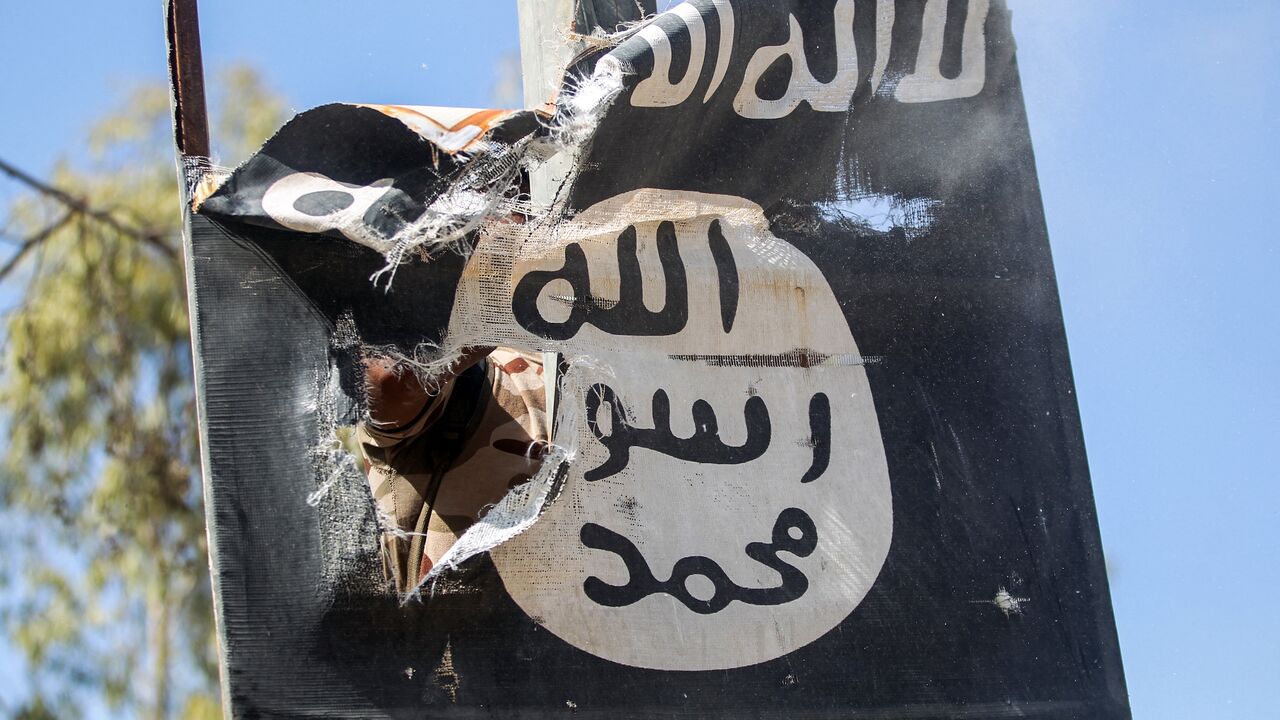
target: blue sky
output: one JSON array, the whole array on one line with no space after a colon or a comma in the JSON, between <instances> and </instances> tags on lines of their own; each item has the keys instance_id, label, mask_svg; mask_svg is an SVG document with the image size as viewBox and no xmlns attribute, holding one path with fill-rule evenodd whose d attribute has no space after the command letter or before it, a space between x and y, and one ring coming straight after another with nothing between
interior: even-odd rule
<instances>
[{"instance_id":1,"label":"blue sky","mask_svg":"<svg viewBox=\"0 0 1280 720\"><path fill-rule=\"evenodd\" d=\"M1272 0L1072 0L1011 0L1020 61L1067 328L1134 715L1145 718L1273 718L1280 696L1280 622L1277 618L1280 536L1280 384L1276 379L1280 306L1271 283L1280 282L1273 194L1280 185L1280 58L1274 36L1280 25L1280 5ZM488 105L499 59L518 49L514 0L383 2L224 0L204 3L202 19L207 70L241 59L256 64L298 110L335 99L481 107ZM0 157L43 175L58 156L74 156L85 126L134 81L163 79L165 64L160 2L5 3L0 19ZM13 653L0 645L0 674L12 680ZM21 692L6 680L0 690L0 708ZM0 201L12 189L0 182Z\"/></svg>"}]
</instances>

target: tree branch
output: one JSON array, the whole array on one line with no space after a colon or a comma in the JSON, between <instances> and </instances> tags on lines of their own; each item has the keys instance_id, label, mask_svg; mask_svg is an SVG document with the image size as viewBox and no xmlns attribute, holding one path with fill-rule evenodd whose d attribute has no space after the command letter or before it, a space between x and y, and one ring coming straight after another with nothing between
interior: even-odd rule
<instances>
[{"instance_id":1,"label":"tree branch","mask_svg":"<svg viewBox=\"0 0 1280 720\"><path fill-rule=\"evenodd\" d=\"M176 263L179 259L176 249L164 242L161 234L140 229L120 221L108 211L92 207L83 199L41 181L0 158L0 171L38 192L57 201L72 211L93 219L104 224L120 233L148 244ZM25 252L20 249L19 253Z\"/></svg>"},{"instance_id":2,"label":"tree branch","mask_svg":"<svg viewBox=\"0 0 1280 720\"><path fill-rule=\"evenodd\" d=\"M34 235L26 239L10 257L0 269L0 281L4 280L17 266L29 251L35 248L50 237L54 233L70 222L77 214L73 211L68 211L58 220Z\"/></svg>"}]
</instances>

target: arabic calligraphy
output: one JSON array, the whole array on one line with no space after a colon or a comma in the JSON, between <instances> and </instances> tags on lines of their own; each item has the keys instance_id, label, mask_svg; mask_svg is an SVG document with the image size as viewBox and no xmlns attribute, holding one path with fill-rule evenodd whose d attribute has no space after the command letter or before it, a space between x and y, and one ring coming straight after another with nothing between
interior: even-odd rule
<instances>
[{"instance_id":1,"label":"arabic calligraphy","mask_svg":"<svg viewBox=\"0 0 1280 720\"><path fill-rule=\"evenodd\" d=\"M831 444L831 411L829 397L824 393L817 393L811 398L809 406L810 438L809 443L813 450L813 459L811 465L801 479L800 483L809 483L820 477L826 470L830 462Z\"/></svg>"},{"instance_id":2,"label":"arabic calligraphy","mask_svg":"<svg viewBox=\"0 0 1280 720\"><path fill-rule=\"evenodd\" d=\"M854 34L855 0L838 0L833 10L834 44L823 39L821 46L834 46L837 71L832 79L823 83L813 76L805 50L805 29L794 14L788 14L788 36L784 44L756 47L747 62L742 81L733 99L733 109L744 118L769 120L783 118L805 103L818 112L847 112L860 83L858 52ZM718 49L713 62L712 76L702 102L709 102L721 86L734 49L735 23L733 6L728 0L695 0L672 9L664 16L679 18L688 40L688 60L682 78L674 84L668 79L672 64L671 28L680 28L672 23L652 23L636 34L636 42L646 42L653 57L653 71L638 83L630 101L635 107L669 107L681 104L693 94L707 62L707 20L715 16L719 29ZM913 69L896 76L891 94L900 103L921 103L960 99L980 94L986 83L985 25L991 0L968 0L960 40L960 73L953 77L944 76L942 66L949 0L926 0L919 11L920 2L903 5L921 13L920 36ZM877 0L874 21L875 44L874 63L867 79L871 96L878 96L893 49L898 0ZM784 58L790 68L786 91L777 99L765 100L758 95L759 79Z\"/></svg>"},{"instance_id":3,"label":"arabic calligraphy","mask_svg":"<svg viewBox=\"0 0 1280 720\"><path fill-rule=\"evenodd\" d=\"M556 433L573 460L565 463L555 505L490 553L511 599L523 612L571 646L621 666L667 671L715 672L783 658L839 627L870 593L884 565L893 537L893 501L885 452L864 355L829 275L804 250L774 233L784 229L751 199L704 192L646 188L603 199L528 242L523 226L502 226L503 234L478 245L454 306L484 308L478 319L456 313L458 337L517 338L535 351L561 350ZM613 336L593 323L624 333L631 290L621 293L620 266L637 253L644 301L650 311L663 308L666 281L657 246L659 225L672 222L686 283L688 320L677 334L664 337ZM553 271L526 279L520 306L555 325L578 313L574 323L555 332L578 335L560 342L533 333L511 311L515 288L532 271ZM769 23L776 43L786 39L786 10L747 14L739 2L738 44ZM672 35L671 83L680 82L689 45L675 33L683 24L670 16L658 24ZM727 106L750 56L736 57L717 96L731 123L745 123ZM837 0L785 4L807 27L830 12ZM691 0L706 21L708 67L715 57L717 22L707 0ZM825 81L816 53L835 54L829 28L823 38L805 36L812 69ZM699 102L711 71L707 67L683 108ZM875 0L857 0L860 22L874 18ZM956 65L952 44L959 22L948 25L947 69ZM777 65L769 73L775 91L787 80ZM898 13L920 12L920 4L900 3ZM899 80L898 68L891 67L884 82ZM863 47L863 78L872 64ZM963 5L953 5L953 17L964 19ZM647 74L647 56L636 68Z\"/></svg>"},{"instance_id":4,"label":"arabic calligraphy","mask_svg":"<svg viewBox=\"0 0 1280 720\"><path fill-rule=\"evenodd\" d=\"M619 269L619 296L616 302L591 302L592 291L586 254L579 243L569 243L565 248L565 262L559 270L528 272L516 285L512 300L512 311L517 322L529 332L551 340L565 340L575 336L586 323L613 335L649 336L672 335L680 332L687 324L689 312L686 271L680 256L674 224L666 220L657 227L657 250L665 282L665 299L661 311L650 311L643 302L641 271L637 250L636 226L628 226L617 239L617 257ZM564 280L573 288L573 300L568 318L561 322L546 321L537 308L537 299L547 285L558 280Z\"/></svg>"},{"instance_id":5,"label":"arabic calligraphy","mask_svg":"<svg viewBox=\"0 0 1280 720\"><path fill-rule=\"evenodd\" d=\"M740 290L738 270L729 244L722 232L720 221L716 219L710 225L708 231L709 245L717 271L722 326L725 333L729 333L732 329L736 315Z\"/></svg>"},{"instance_id":6,"label":"arabic calligraphy","mask_svg":"<svg viewBox=\"0 0 1280 720\"><path fill-rule=\"evenodd\" d=\"M986 52L984 26L989 10L989 0L969 0L963 31L961 50L961 70L958 76L949 79L942 74L943 44L949 0L927 0L922 21L922 33L914 73L903 78L895 88L895 99L905 103L918 103L969 97L979 94L985 85L985 68Z\"/></svg>"},{"instance_id":7,"label":"arabic calligraphy","mask_svg":"<svg viewBox=\"0 0 1280 720\"><path fill-rule=\"evenodd\" d=\"M734 100L734 109L744 117L760 119L775 119L787 116L803 102L807 102L814 110L828 112L847 112L858 82L858 62L853 30L854 0L839 0L834 9L836 54L838 59L836 76L828 83L819 82L811 75L804 47L804 33L795 15L789 14L789 37L784 44L759 48L752 56L747 66L742 84ZM772 65L784 56L788 58L791 72L786 91L781 98L774 100L762 100L757 93L758 81Z\"/></svg>"},{"instance_id":8,"label":"arabic calligraphy","mask_svg":"<svg viewBox=\"0 0 1280 720\"><path fill-rule=\"evenodd\" d=\"M512 299L513 316L528 331L550 340L565 340L575 336L587 323L613 335L645 336L674 335L686 328L689 317L688 277L680 252L674 224L664 220L656 230L656 245L664 279L664 304L660 311L650 311L642 298L643 280L637 249L637 232L634 225L627 227L617 238L617 250L619 294L616 300L593 296L587 255L578 242L565 245L565 258L561 269L530 271L517 282ZM732 330L739 304L740 278L732 250L718 219L712 221L707 228L707 242L716 270L722 327L727 334ZM556 281L568 282L572 294L550 296L571 308L569 316L561 322L548 321L537 308L537 300L547 286Z\"/></svg>"},{"instance_id":9,"label":"arabic calligraphy","mask_svg":"<svg viewBox=\"0 0 1280 720\"><path fill-rule=\"evenodd\" d=\"M761 588L742 587L732 581L718 563L704 556L684 557L675 563L667 581L658 580L638 547L624 536L595 523L586 523L581 527L580 538L585 547L616 553L625 564L629 576L625 585L612 585L594 576L587 577L582 588L589 599L606 607L621 607L633 604L653 594L664 593L674 597L695 613L708 614L719 612L735 600L749 605L780 605L801 597L808 590L809 580L803 572L780 557L780 553L787 552L799 558L807 557L816 549L818 540L816 526L808 514L797 508L787 508L780 513L772 531L771 543L751 542L744 548L747 556L777 572L781 580L778 586ZM689 579L699 576L709 580L714 589L710 597L699 598L689 586Z\"/></svg>"},{"instance_id":10,"label":"arabic calligraphy","mask_svg":"<svg viewBox=\"0 0 1280 720\"><path fill-rule=\"evenodd\" d=\"M673 84L669 79L672 57L671 41L666 31L657 23L649 24L637 33L637 37L648 43L653 54L654 61L653 72L637 84L632 97L632 105L639 107L669 107L682 103L691 95L699 80L705 60L707 42L705 24L699 9L692 4L686 3L671 9L667 16L679 18L686 26L690 45L689 58L682 80ZM734 14L728 0L712 0L711 4L717 13L720 28L718 49L712 79L704 97L704 102L710 99L722 82L730 60L734 31Z\"/></svg>"},{"instance_id":11,"label":"arabic calligraphy","mask_svg":"<svg viewBox=\"0 0 1280 720\"><path fill-rule=\"evenodd\" d=\"M666 392L660 389L655 392L652 399L653 428L637 428L630 424L627 408L607 384L594 384L586 393L586 421L591 432L609 452L609 457L604 463L584 473L584 480L595 481L609 477L627 468L632 448L641 447L686 461L717 464L742 464L758 458L768 449L771 438L771 425L768 410L762 398L754 396L748 398L743 409L748 437L741 446L731 446L720 441L716 412L706 400L699 399L692 404L692 415L695 427L694 434L688 438L677 438L670 428L670 403ZM601 428L599 412L603 404L610 405L608 434Z\"/></svg>"}]
</instances>

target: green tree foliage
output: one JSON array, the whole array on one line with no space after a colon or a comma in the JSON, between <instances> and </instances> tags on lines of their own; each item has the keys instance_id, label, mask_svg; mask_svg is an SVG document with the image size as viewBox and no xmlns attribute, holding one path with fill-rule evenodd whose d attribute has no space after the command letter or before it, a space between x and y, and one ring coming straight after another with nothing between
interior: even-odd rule
<instances>
[{"instance_id":1,"label":"green tree foliage","mask_svg":"<svg viewBox=\"0 0 1280 720\"><path fill-rule=\"evenodd\" d=\"M0 367L0 418L10 438L0 468L0 518L6 537L0 572L16 600L1 607L4 631L27 656L35 697L17 717L75 717L78 701L95 695L128 715L159 717L217 717L216 662L180 234L181 218L166 87L146 85L130 94L119 110L95 123L89 135L87 156L61 163L46 182L70 197L31 191L9 207L2 229L14 247L4 263L3 296L11 306L3 318L3 363ZM215 121L211 132L224 158L243 158L282 122L283 106L250 69L236 68L220 76L213 105L227 108Z\"/></svg>"}]
</instances>

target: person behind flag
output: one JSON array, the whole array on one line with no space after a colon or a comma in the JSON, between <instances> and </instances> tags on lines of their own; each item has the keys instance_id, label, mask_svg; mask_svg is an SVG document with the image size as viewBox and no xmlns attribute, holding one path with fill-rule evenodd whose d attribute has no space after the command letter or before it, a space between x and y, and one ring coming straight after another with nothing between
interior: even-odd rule
<instances>
[{"instance_id":1,"label":"person behind flag","mask_svg":"<svg viewBox=\"0 0 1280 720\"><path fill-rule=\"evenodd\" d=\"M412 591L464 531L480 518L512 488L529 480L538 470L550 439L542 361L538 356L503 348L467 348L449 371L438 377L422 378L394 359L376 355L363 358L368 418L358 426L357 433L372 494L384 525L381 546L385 576L402 594Z\"/></svg>"}]
</instances>

